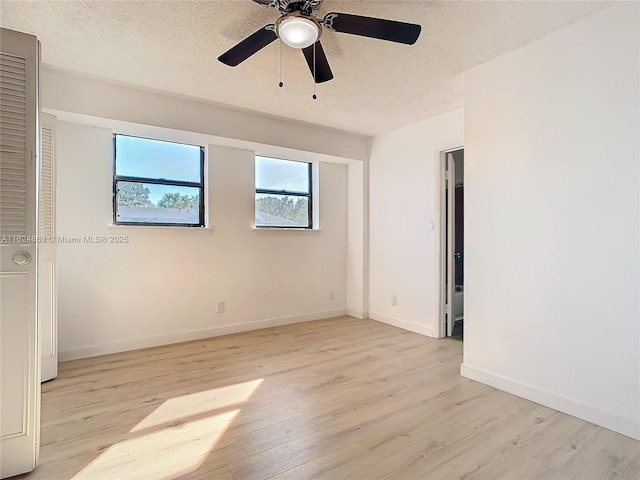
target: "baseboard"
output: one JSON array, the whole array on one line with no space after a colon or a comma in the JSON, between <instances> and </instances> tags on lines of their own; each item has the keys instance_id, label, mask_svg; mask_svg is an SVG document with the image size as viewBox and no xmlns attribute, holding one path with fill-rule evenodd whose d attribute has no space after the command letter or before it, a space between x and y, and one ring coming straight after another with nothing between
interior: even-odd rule
<instances>
[{"instance_id":1,"label":"baseboard","mask_svg":"<svg viewBox=\"0 0 640 480\"><path fill-rule=\"evenodd\" d=\"M365 319L369 318L369 312L365 311L360 311L352 309L347 309L347 315L357 318L361 319Z\"/></svg>"},{"instance_id":2,"label":"baseboard","mask_svg":"<svg viewBox=\"0 0 640 480\"><path fill-rule=\"evenodd\" d=\"M369 313L369 318L384 323L400 328L416 333L431 337L435 337L433 328L404 320L379 313L371 311Z\"/></svg>"},{"instance_id":3,"label":"baseboard","mask_svg":"<svg viewBox=\"0 0 640 480\"><path fill-rule=\"evenodd\" d=\"M601 426L629 437L640 440L640 422L633 419L622 417L618 414L587 404L560 396L554 393L546 391L482 369L474 366L463 363L460 372L462 376L551 408Z\"/></svg>"},{"instance_id":4,"label":"baseboard","mask_svg":"<svg viewBox=\"0 0 640 480\"><path fill-rule=\"evenodd\" d=\"M59 352L59 361L65 361L127 351L195 340L279 326L347 315L347 308L313 313L261 320L239 324L219 326L210 328L144 338L115 342L69 350Z\"/></svg>"}]
</instances>

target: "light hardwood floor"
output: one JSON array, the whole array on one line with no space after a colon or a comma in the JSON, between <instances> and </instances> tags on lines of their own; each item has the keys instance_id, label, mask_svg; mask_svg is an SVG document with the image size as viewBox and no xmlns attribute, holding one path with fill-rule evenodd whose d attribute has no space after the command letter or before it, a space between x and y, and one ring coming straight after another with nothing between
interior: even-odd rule
<instances>
[{"instance_id":1,"label":"light hardwood floor","mask_svg":"<svg viewBox=\"0 0 640 480\"><path fill-rule=\"evenodd\" d=\"M459 376L463 344L453 340L435 340L373 321L342 317L64 363L60 365L60 377L43 385L41 454L38 469L22 478L31 480L168 479L366 479L533 479L556 480L640 479L640 442Z\"/></svg>"}]
</instances>

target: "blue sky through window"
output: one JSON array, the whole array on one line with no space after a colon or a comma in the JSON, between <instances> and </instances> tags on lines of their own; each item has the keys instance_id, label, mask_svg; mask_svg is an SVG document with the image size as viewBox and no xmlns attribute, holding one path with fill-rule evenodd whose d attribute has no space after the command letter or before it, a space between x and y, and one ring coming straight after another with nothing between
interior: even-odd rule
<instances>
[{"instance_id":1,"label":"blue sky through window","mask_svg":"<svg viewBox=\"0 0 640 480\"><path fill-rule=\"evenodd\" d=\"M309 164L307 163L256 156L255 168L256 170L256 188L260 189L277 190L283 190L306 193L309 193Z\"/></svg>"},{"instance_id":2,"label":"blue sky through window","mask_svg":"<svg viewBox=\"0 0 640 480\"><path fill-rule=\"evenodd\" d=\"M116 175L194 182L200 182L200 147L143 138L116 135ZM157 185L157 188L152 188L150 199L156 202L165 192L174 191L175 187Z\"/></svg>"}]
</instances>

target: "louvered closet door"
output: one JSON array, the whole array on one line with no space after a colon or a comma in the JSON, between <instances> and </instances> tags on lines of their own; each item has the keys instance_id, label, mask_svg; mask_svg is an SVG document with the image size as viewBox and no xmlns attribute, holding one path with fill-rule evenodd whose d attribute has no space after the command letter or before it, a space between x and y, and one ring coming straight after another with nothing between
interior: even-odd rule
<instances>
[{"instance_id":1,"label":"louvered closet door","mask_svg":"<svg viewBox=\"0 0 640 480\"><path fill-rule=\"evenodd\" d=\"M43 113L40 116L41 133L40 142L40 172L39 237L38 304L37 315L41 341L41 381L51 380L57 376L58 367L57 346L57 275L56 210L56 116Z\"/></svg>"},{"instance_id":2,"label":"louvered closet door","mask_svg":"<svg viewBox=\"0 0 640 480\"><path fill-rule=\"evenodd\" d=\"M39 44L34 36L3 29L0 32L0 343L1 446L0 473L3 478L33 470L37 458L39 437L40 363L36 322L37 248L37 169L36 165L37 125L37 76Z\"/></svg>"}]
</instances>

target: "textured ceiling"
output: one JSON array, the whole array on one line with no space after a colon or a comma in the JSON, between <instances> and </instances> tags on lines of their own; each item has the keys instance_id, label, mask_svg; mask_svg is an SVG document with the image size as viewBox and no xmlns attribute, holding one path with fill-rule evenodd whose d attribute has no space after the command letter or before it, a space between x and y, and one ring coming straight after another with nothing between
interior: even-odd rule
<instances>
[{"instance_id":1,"label":"textured ceiling","mask_svg":"<svg viewBox=\"0 0 640 480\"><path fill-rule=\"evenodd\" d=\"M279 12L248 0L218 1L19 1L0 0L0 21L3 27L36 34L42 42L42 62L53 67L144 88L197 98L216 103L368 135L380 133L462 106L462 71L532 41L608 6L610 2L532 1L355 1L325 0L319 16L334 11L419 23L424 28L416 45L409 46L326 31L321 40L335 76L334 80L317 86L318 100L312 100L313 82L301 52L282 46L283 88L278 88L280 61L280 44L276 41L234 69L216 61L219 55L253 32L276 19Z\"/></svg>"}]
</instances>

